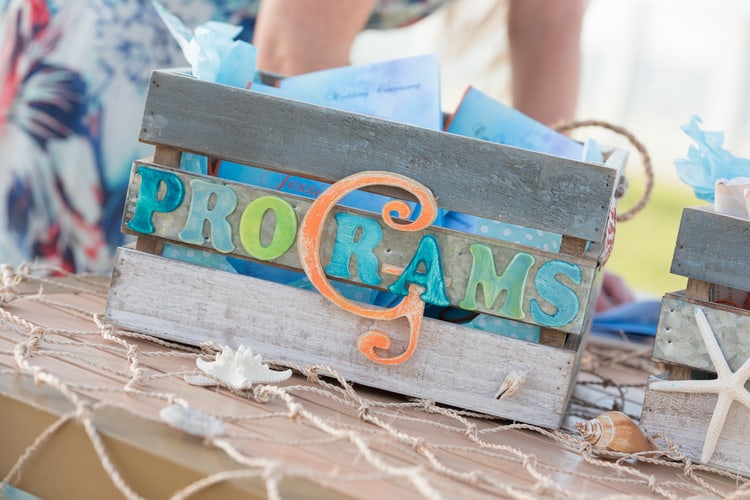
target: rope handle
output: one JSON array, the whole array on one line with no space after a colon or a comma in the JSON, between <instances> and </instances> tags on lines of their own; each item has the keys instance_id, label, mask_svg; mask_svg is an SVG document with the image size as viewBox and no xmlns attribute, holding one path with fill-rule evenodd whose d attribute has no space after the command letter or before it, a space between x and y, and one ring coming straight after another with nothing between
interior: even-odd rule
<instances>
[{"instance_id":1,"label":"rope handle","mask_svg":"<svg viewBox=\"0 0 750 500\"><path fill-rule=\"evenodd\" d=\"M654 182L654 175L650 156L646 148L631 132L624 128L601 120L572 120L574 121L565 122L558 124L553 127L558 132L564 132L585 127L599 127L609 130L625 137L638 152L642 161L644 173L646 177L646 183L640 199L627 211L623 213L618 213L617 218L617 222L623 222L631 219L647 205L651 198Z\"/></svg>"}]
</instances>

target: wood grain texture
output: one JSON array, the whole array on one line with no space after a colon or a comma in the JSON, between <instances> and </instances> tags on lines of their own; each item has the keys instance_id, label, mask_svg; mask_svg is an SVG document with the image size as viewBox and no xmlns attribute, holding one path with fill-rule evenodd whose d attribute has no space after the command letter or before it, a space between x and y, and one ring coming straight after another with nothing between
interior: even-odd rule
<instances>
[{"instance_id":1,"label":"wood grain texture","mask_svg":"<svg viewBox=\"0 0 750 500\"><path fill-rule=\"evenodd\" d=\"M583 256L587 246L588 242L584 240L578 238L574 238L567 236L563 236L561 241L560 248L560 253L561 253L573 256Z\"/></svg>"},{"instance_id":2,"label":"wood grain texture","mask_svg":"<svg viewBox=\"0 0 750 500\"><path fill-rule=\"evenodd\" d=\"M140 251L149 253L157 255L161 255L163 251L163 241L152 237L146 236L139 236L136 240L135 244L135 248Z\"/></svg>"},{"instance_id":3,"label":"wood grain texture","mask_svg":"<svg viewBox=\"0 0 750 500\"><path fill-rule=\"evenodd\" d=\"M395 230L385 225L376 214L350 209L336 209L334 213L346 212L360 215L379 222L383 232L383 239L373 251L382 267L389 265L403 270L412 259L422 237L432 234L438 243L446 284L446 294L451 304L455 306L464 299L472 271L473 257L470 246L475 243L487 246L493 255L497 274L501 275L514 257L521 253L530 255L534 260L525 283L519 283L519 287L523 286L523 307L525 316L522 321L529 324L541 324L534 320L529 309L530 300L537 300L546 311L553 314L555 308L537 292L534 281L537 271L549 261L563 261L577 265L581 271L581 281L577 284L564 277L559 278L579 297L579 312L569 323L559 327L564 343L565 333L582 334L587 307L598 275L596 260L563 255L502 241L435 227L415 233ZM228 186L237 194L237 208L227 219L232 228L238 228L244 208L253 200L270 194L286 201L293 207L298 221L302 221L311 204L310 200L286 193L272 192L265 189L179 171L170 172L179 177L185 189L185 195L179 208L167 213L154 213L152 220L155 230L151 236L180 245L186 245L178 236L188 218L192 198L190 180L198 178L206 182ZM139 235L126 225L133 217L140 187L140 176L134 172L131 177L123 219L123 232ZM331 219L326 225L321 244L321 259L324 264L330 262L336 236L336 222ZM505 299L501 297L487 305L484 292L477 292L477 312L500 316ZM297 248L294 244L290 250L269 264L302 271ZM226 255L252 260L240 240L237 230L232 236L235 250ZM270 241L275 231L272 217L265 217L261 232L261 241ZM382 283L373 287L384 291L399 277L381 271ZM210 224L205 224L202 250L213 251ZM361 284L356 259L351 259L349 270L351 278L345 281ZM159 170L165 170L142 162L135 162L134 169L142 165Z\"/></svg>"},{"instance_id":4,"label":"wood grain texture","mask_svg":"<svg viewBox=\"0 0 750 500\"><path fill-rule=\"evenodd\" d=\"M349 380L366 385L537 425L554 428L560 425L574 378L575 352L538 345L426 318L416 352L408 362L394 366L377 365L364 358L356 348L357 337L372 327L382 328L394 338L394 349L402 348L406 324L373 322L342 311L316 293L157 257L122 247L118 252L106 312L107 321L117 326L195 345L208 340L230 346L247 345L267 359L277 359L302 365L319 364L333 366ZM518 392L501 400L494 399L504 377L515 370L526 373L525 381Z\"/></svg>"},{"instance_id":5,"label":"wood grain texture","mask_svg":"<svg viewBox=\"0 0 750 500\"><path fill-rule=\"evenodd\" d=\"M689 298L706 301L710 300L711 294L712 284L707 282L698 280L694 278L688 278L686 285L685 295Z\"/></svg>"},{"instance_id":6,"label":"wood grain texture","mask_svg":"<svg viewBox=\"0 0 750 500\"><path fill-rule=\"evenodd\" d=\"M174 168L179 168L182 154L182 151L176 148L165 146L157 145L154 152L153 161L158 164Z\"/></svg>"},{"instance_id":7,"label":"wood grain texture","mask_svg":"<svg viewBox=\"0 0 750 500\"><path fill-rule=\"evenodd\" d=\"M547 328L542 328L540 331L539 343L548 346L558 348L564 348L567 336L564 332L558 330Z\"/></svg>"},{"instance_id":8,"label":"wood grain texture","mask_svg":"<svg viewBox=\"0 0 750 500\"><path fill-rule=\"evenodd\" d=\"M716 213L711 206L686 207L683 212L672 263L671 273L715 284L723 285L747 291L750 287L750 244L750 221L744 219Z\"/></svg>"},{"instance_id":9,"label":"wood grain texture","mask_svg":"<svg viewBox=\"0 0 750 500\"><path fill-rule=\"evenodd\" d=\"M595 498L654 496L646 481L611 481L610 467L584 460L570 444L527 429L501 427L505 422L469 417L465 426L476 427L479 443L464 431L465 425L441 414L405 405L405 397L355 385L356 399L341 396L337 388L320 393L321 385L298 374L279 386L315 416L339 429L361 433L372 450L391 466L418 467L442 497L462 499L508 497L507 486L523 492L536 491L537 475L530 474L517 455L480 448L482 442L512 448L538 460L539 470L560 486L561 495ZM323 434L309 419L288 418L284 402L189 385L181 378L185 369L195 363L156 343L128 336L121 336L139 352L140 367L147 371L147 378L137 389L173 395L193 407L225 418L233 444L244 455L278 461L286 474L280 485L282 498L408 498L421 497L409 482L378 474L349 439L319 442ZM111 340L88 333L96 329L90 315L104 311L104 298L45 286L44 295L50 300L17 300L6 307L26 320L55 329L61 336L47 332L30 361L79 390L78 394L92 403L91 411L104 417L96 420L99 430L171 463L206 473L237 468L220 460L226 453L160 424L159 412L167 403L164 399L122 393L123 386L130 380L128 349L112 349ZM84 468L82 453L70 464L72 446L91 447L88 437L79 433L74 444L58 442L59 432L43 444L22 472L20 485L43 498L115 498L117 494L80 494L80 484L71 484L70 477L85 477L88 482L111 482L97 461L92 468ZM21 427L0 426L0 475L4 476L29 443L60 414L70 411L69 404L43 423L30 417L48 404L52 395L66 402L60 393L34 383L31 375L22 375L11 353L0 357L0 392L22 401ZM105 436L105 447L128 484L146 498L168 498L193 477L179 471L179 483L157 480L166 472L151 460L125 455ZM578 409L622 402L622 393L590 383L591 375L582 374L574 396L578 404L568 411L568 429L574 432L571 422L580 420ZM408 437L421 438L442 464L481 480L457 479L430 465L417 447L405 446L402 431ZM601 374L620 383L641 384L647 379L642 370L610 363ZM0 351L12 353L16 344L28 341L26 330L0 327ZM649 479L663 485L677 481L674 467L643 465ZM731 478L695 473L722 492L734 491L736 484ZM626 393L625 412L639 414L643 395L637 386ZM371 417L376 415L400 433L398 439L362 418L367 408ZM196 498L236 498L215 486L191 497ZM679 498L696 495L696 491L686 482L667 489ZM340 475L357 474L364 479L358 481L329 479L331 472ZM137 419L119 418L112 406L124 408ZM619 353L625 344L606 340ZM5 422L3 412L9 406L1 403L0 420ZM60 356L62 350L76 354L72 357ZM388 409L379 407L382 403L399 405ZM593 337L591 344L603 342L603 338ZM28 291L35 296L38 287Z\"/></svg>"},{"instance_id":10,"label":"wood grain texture","mask_svg":"<svg viewBox=\"0 0 750 500\"><path fill-rule=\"evenodd\" d=\"M717 399L715 394L696 394L670 393L651 390L647 390L644 401L640 424L647 433L661 433L680 445L680 450L693 460L698 461L702 452L705 436ZM747 416L748 409L735 402L730 409L715 451L709 464L730 471L750 476L750 420ZM659 376L651 376L648 383L665 379Z\"/></svg>"},{"instance_id":11,"label":"wood grain texture","mask_svg":"<svg viewBox=\"0 0 750 500\"><path fill-rule=\"evenodd\" d=\"M363 170L388 170L408 176L430 187L443 208L595 241L603 241L609 207L617 181L617 168L569 160L442 132L434 131L201 81L176 73L157 71L152 74L140 137L143 142L170 147L331 182Z\"/></svg>"},{"instance_id":12,"label":"wood grain texture","mask_svg":"<svg viewBox=\"0 0 750 500\"><path fill-rule=\"evenodd\" d=\"M137 417L121 410L105 407L92 411L105 448L109 454L116 457L118 468L125 464L131 465L125 470L128 484L144 498L168 498L175 492L200 479L207 474L238 468L238 464L221 451L201 446L184 439L163 423ZM53 498L61 500L75 500L85 498L124 498L103 469L101 463L82 424L73 420L48 440L21 476L19 486L39 498ZM64 414L55 407L61 395L47 386L19 377L10 382L7 377L0 377L0 402L3 425L0 435L3 439L3 458L8 460L20 456L28 445ZM264 498L266 490L260 478L249 481L220 484L206 490L201 499L225 500L229 498ZM338 496L332 491L322 491L321 487L310 481L299 481L295 488L297 497L326 499ZM7 473L12 465L0 460L0 471ZM71 477L86 477L85 481L73 481ZM341 495L337 498L351 498Z\"/></svg>"},{"instance_id":13,"label":"wood grain texture","mask_svg":"<svg viewBox=\"0 0 750 500\"><path fill-rule=\"evenodd\" d=\"M655 359L703 370L714 372L714 368L699 332L694 315L694 308L698 307L704 312L731 369L736 371L750 356L750 312L732 307L691 299L675 294L667 294L662 300L659 320L653 353Z\"/></svg>"}]
</instances>

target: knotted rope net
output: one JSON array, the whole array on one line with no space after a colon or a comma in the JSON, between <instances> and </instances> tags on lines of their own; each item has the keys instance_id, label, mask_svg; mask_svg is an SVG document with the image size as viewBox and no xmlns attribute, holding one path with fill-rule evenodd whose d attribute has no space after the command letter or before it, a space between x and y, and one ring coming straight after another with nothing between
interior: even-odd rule
<instances>
[{"instance_id":1,"label":"knotted rope net","mask_svg":"<svg viewBox=\"0 0 750 500\"><path fill-rule=\"evenodd\" d=\"M235 465L188 481L163 495L174 499L197 498L215 485L258 481L268 499L284 498L291 483L315 484L327 491L363 498L397 494L401 498L475 498L491 496L513 498L672 498L701 497L743 498L750 495L749 480L716 468L693 463L666 436L650 436L658 445L657 451L627 454L596 450L572 429L571 422L592 417L604 410L619 409L638 419L639 401L648 376L662 369L651 361L649 346L589 343L563 429L553 430L503 420L418 399L412 399L352 385L329 365L294 366L269 360L271 366L292 368L297 374L280 384L259 384L244 391L191 386L184 377L196 373L196 359L214 356L222 347L211 344L193 348L111 326L102 317L109 282L102 278L70 276L63 280L47 278L45 272L32 266L0 267L0 383L0 397L14 397L7 380L28 379L67 400L70 410L62 412L12 459L13 466L2 472L1 492L6 484L24 488L23 478L31 473L65 425L79 423L111 484L124 498L137 499L148 496L129 481L131 465L114 458L101 425L101 414L112 407L142 422L155 422L167 437L181 434L160 420L160 409L175 405L220 426L191 441L199 448L225 454ZM62 319L57 327L43 319L55 312Z\"/></svg>"}]
</instances>

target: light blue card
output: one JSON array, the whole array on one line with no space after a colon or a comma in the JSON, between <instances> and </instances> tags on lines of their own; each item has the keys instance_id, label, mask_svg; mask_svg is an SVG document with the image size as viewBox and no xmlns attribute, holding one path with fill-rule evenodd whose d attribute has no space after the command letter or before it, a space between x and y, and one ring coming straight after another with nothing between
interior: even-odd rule
<instances>
[{"instance_id":1,"label":"light blue card","mask_svg":"<svg viewBox=\"0 0 750 500\"><path fill-rule=\"evenodd\" d=\"M587 153L582 145L470 86L446 127L447 132L534 151L577 160L582 160ZM542 249L546 251L558 252L561 238L559 234L515 225L504 222L482 218L476 218L476 232L484 236Z\"/></svg>"},{"instance_id":2,"label":"light blue card","mask_svg":"<svg viewBox=\"0 0 750 500\"><path fill-rule=\"evenodd\" d=\"M572 159L580 161L583 157L583 146L577 142L540 123L518 111L496 100L474 88L469 87L446 129L447 132L471 137L501 144Z\"/></svg>"},{"instance_id":3,"label":"light blue card","mask_svg":"<svg viewBox=\"0 0 750 500\"><path fill-rule=\"evenodd\" d=\"M440 74L439 63L435 54L363 65L347 66L314 72L282 79L277 88L255 83L250 86L250 90L332 108L376 117L436 130L442 128L442 117L440 95ZM312 198L316 197L330 185L322 182L228 162L221 162L217 175L222 178ZM341 201L341 205L379 213L388 198L370 193L358 191L348 195Z\"/></svg>"},{"instance_id":4,"label":"light blue card","mask_svg":"<svg viewBox=\"0 0 750 500\"><path fill-rule=\"evenodd\" d=\"M436 56L431 54L402 59L362 65L348 66L314 72L282 79L278 86L283 96L336 109L355 112L430 129L442 129L442 118L440 94L440 66Z\"/></svg>"}]
</instances>

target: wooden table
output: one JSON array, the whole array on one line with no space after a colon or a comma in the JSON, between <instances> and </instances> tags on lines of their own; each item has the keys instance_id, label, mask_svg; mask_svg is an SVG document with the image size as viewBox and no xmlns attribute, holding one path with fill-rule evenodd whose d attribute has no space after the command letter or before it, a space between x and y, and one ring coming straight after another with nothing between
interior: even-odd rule
<instances>
[{"instance_id":1,"label":"wooden table","mask_svg":"<svg viewBox=\"0 0 750 500\"><path fill-rule=\"evenodd\" d=\"M0 294L8 300L0 312L0 474L14 486L43 498L185 498L279 497L284 498L479 498L488 496L542 498L571 496L589 498L626 495L686 497L709 493L729 495L743 482L676 461L667 465L665 453L651 455L658 463L647 463L644 458L619 462L591 451L571 428L573 422L617 406L638 417L647 375L660 369L648 360L649 347L592 337L563 430L552 431L476 415L346 383L333 377L336 367L298 367L294 377L278 385L260 386L242 393L190 385L182 377L194 371L197 356L212 357L211 347L200 350L165 344L127 332L112 330L101 322L109 279L74 276L44 284L44 293L38 294L40 280L26 278L20 285L7 278ZM160 410L176 402L223 422L224 434L211 439L194 436L169 426L160 417ZM673 449L670 458L680 458Z\"/></svg>"}]
</instances>

